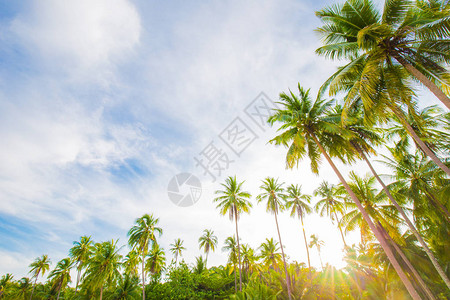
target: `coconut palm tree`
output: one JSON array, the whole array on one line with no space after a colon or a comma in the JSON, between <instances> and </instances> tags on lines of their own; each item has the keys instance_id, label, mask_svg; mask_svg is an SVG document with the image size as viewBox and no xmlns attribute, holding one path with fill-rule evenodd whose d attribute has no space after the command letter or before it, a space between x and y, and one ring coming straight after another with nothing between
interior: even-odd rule
<instances>
[{"instance_id":1,"label":"coconut palm tree","mask_svg":"<svg viewBox=\"0 0 450 300\"><path fill-rule=\"evenodd\" d=\"M324 269L321 257L321 248L324 244L324 242L318 238L315 234L312 234L310 237L311 240L309 244L309 248L317 247L315 248L317 249L320 261L322 270Z\"/></svg>"},{"instance_id":2,"label":"coconut palm tree","mask_svg":"<svg viewBox=\"0 0 450 300\"><path fill-rule=\"evenodd\" d=\"M150 252L147 256L146 266L146 270L151 274L154 280L156 280L161 274L165 267L165 253L163 249L156 243L154 243L152 248Z\"/></svg>"},{"instance_id":3,"label":"coconut palm tree","mask_svg":"<svg viewBox=\"0 0 450 300\"><path fill-rule=\"evenodd\" d=\"M26 297L29 292L29 290L32 285L31 281L29 278L23 277L18 282L17 291L16 291L13 299L18 299L23 298L21 299L26 299ZM34 286L33 289L34 291Z\"/></svg>"},{"instance_id":4,"label":"coconut palm tree","mask_svg":"<svg viewBox=\"0 0 450 300\"><path fill-rule=\"evenodd\" d=\"M108 299L115 300L136 299L140 296L139 277L127 273L119 277L117 286L114 290L114 293Z\"/></svg>"},{"instance_id":5,"label":"coconut palm tree","mask_svg":"<svg viewBox=\"0 0 450 300\"><path fill-rule=\"evenodd\" d=\"M4 274L0 280L0 298L4 298L3 297L5 294L6 290L6 286L12 281L13 275L9 273L8 272L5 276Z\"/></svg>"},{"instance_id":6,"label":"coconut palm tree","mask_svg":"<svg viewBox=\"0 0 450 300\"><path fill-rule=\"evenodd\" d=\"M180 256L182 255L182 251L187 249L184 247L183 246L183 239L182 241L179 237L178 239L176 239L174 243L169 245L172 247L170 250L175 257L175 266L177 263L178 256Z\"/></svg>"},{"instance_id":7,"label":"coconut palm tree","mask_svg":"<svg viewBox=\"0 0 450 300\"><path fill-rule=\"evenodd\" d=\"M139 278L138 266L141 258L138 252L134 249L129 252L128 253L125 257L123 264L125 274L127 274L132 277L136 277Z\"/></svg>"},{"instance_id":8,"label":"coconut palm tree","mask_svg":"<svg viewBox=\"0 0 450 300\"><path fill-rule=\"evenodd\" d=\"M157 226L160 218L156 218L152 215L145 214L140 218L135 221L135 225L129 230L128 235L129 239L128 242L129 246L138 251L141 256L142 272L142 294L143 300L145 300L145 257L148 253L149 249L149 244L152 243L152 244L156 243L156 233L160 236L162 235L162 229Z\"/></svg>"},{"instance_id":9,"label":"coconut palm tree","mask_svg":"<svg viewBox=\"0 0 450 300\"><path fill-rule=\"evenodd\" d=\"M248 278L251 273L253 273L253 272L255 268L256 262L258 258L253 251L255 250L248 245L244 244L243 246L242 244L242 266L247 278Z\"/></svg>"},{"instance_id":10,"label":"coconut palm tree","mask_svg":"<svg viewBox=\"0 0 450 300\"><path fill-rule=\"evenodd\" d=\"M83 283L86 282L88 287L95 289L100 288L100 300L102 300L105 284L110 284L115 282L120 277L120 273L119 269L121 265L122 256L119 253L121 247L117 247L117 241L113 240L101 243L96 243L94 247L95 249L93 254L89 261L87 269L85 273Z\"/></svg>"},{"instance_id":11,"label":"coconut palm tree","mask_svg":"<svg viewBox=\"0 0 450 300\"><path fill-rule=\"evenodd\" d=\"M47 270L48 272L51 262L47 255L43 255L40 257L36 258L34 262L29 265L31 269L29 273L33 274L32 275L32 279L34 276L35 280L33 286L32 292L30 296L30 300L32 299L33 295L36 285L37 280L39 276L40 275L44 275Z\"/></svg>"},{"instance_id":12,"label":"coconut palm tree","mask_svg":"<svg viewBox=\"0 0 450 300\"><path fill-rule=\"evenodd\" d=\"M59 300L60 294L62 289L64 289L71 280L70 272L75 262L74 262L69 258L65 258L60 261L57 264L54 270L51 271L49 275L49 279L53 280L53 284L56 288L58 291L57 300Z\"/></svg>"},{"instance_id":13,"label":"coconut palm tree","mask_svg":"<svg viewBox=\"0 0 450 300\"><path fill-rule=\"evenodd\" d=\"M228 213L230 220L235 220L235 226L238 258L240 291L242 291L241 266L241 261L240 254L241 254L239 241L238 222L239 217L243 213L249 213L250 209L253 205L247 200L252 196L247 192L242 189L243 181L239 183L236 178L236 176L233 177L229 176L222 185L223 189L215 192L215 194L219 196L214 199L214 202L217 202L217 208L220 208L220 212L223 216Z\"/></svg>"},{"instance_id":14,"label":"coconut palm tree","mask_svg":"<svg viewBox=\"0 0 450 300\"><path fill-rule=\"evenodd\" d=\"M336 186L329 183L324 180L320 185L314 192L314 196L318 196L322 198L315 204L314 208L317 213L322 217L326 215L330 218L332 222L335 221L339 230L344 244L344 247L348 247L345 240L337 213L343 215L345 211L345 207L343 202L339 198Z\"/></svg>"},{"instance_id":15,"label":"coconut palm tree","mask_svg":"<svg viewBox=\"0 0 450 300\"><path fill-rule=\"evenodd\" d=\"M222 247L222 251L224 251L229 252L228 259L228 263L232 263L233 265L234 270L233 270L235 282L235 292L237 292L237 283L236 268L236 264L238 260L237 253L238 252L237 248L237 244L236 240L234 236L230 236L225 239L224 246Z\"/></svg>"},{"instance_id":16,"label":"coconut palm tree","mask_svg":"<svg viewBox=\"0 0 450 300\"><path fill-rule=\"evenodd\" d=\"M275 239L271 238L270 239L266 238L266 241L261 244L259 248L261 252L260 256L264 265L266 266L270 266L275 270L279 269L279 265L281 264L282 260L281 252L279 252L280 248L278 242L277 242L273 240Z\"/></svg>"},{"instance_id":17,"label":"coconut palm tree","mask_svg":"<svg viewBox=\"0 0 450 300\"><path fill-rule=\"evenodd\" d=\"M203 231L203 235L199 238L198 243L199 241L199 249L203 248L206 255L205 263L205 267L207 265L207 261L208 255L211 250L214 252L218 242L217 238L214 234L214 231L206 229Z\"/></svg>"},{"instance_id":18,"label":"coconut palm tree","mask_svg":"<svg viewBox=\"0 0 450 300\"><path fill-rule=\"evenodd\" d=\"M79 284L81 276L81 272L92 253L93 249L93 242L90 236L82 236L79 242L75 241L73 243L74 246L69 250L69 256L77 262L77 278L75 290L75 296L77 293Z\"/></svg>"},{"instance_id":19,"label":"coconut palm tree","mask_svg":"<svg viewBox=\"0 0 450 300\"><path fill-rule=\"evenodd\" d=\"M307 254L308 266L311 269L310 260L309 249L307 245L307 241L303 219L306 214L310 214L312 210L310 204L311 196L301 192L301 186L291 184L287 189L287 199L290 199L286 203L286 208L291 210L291 217L297 216L301 221L302 228L305 246Z\"/></svg>"},{"instance_id":20,"label":"coconut palm tree","mask_svg":"<svg viewBox=\"0 0 450 300\"><path fill-rule=\"evenodd\" d=\"M369 0L348 0L342 4L334 4L315 13L322 21L324 25L316 30L322 35L325 45L317 49L316 53L335 59L349 59L353 62L363 56L366 64L374 69L397 63L429 89L450 110L450 100L444 92L449 92L450 86L450 75L444 66L450 62L450 47L448 41L450 34L448 23L448 15L450 11L450 5L434 1L420 1L400 0L386 1L382 12L378 11L373 1ZM369 84L377 81L376 72L372 72L369 68L365 73L365 81Z\"/></svg>"},{"instance_id":21,"label":"coconut palm tree","mask_svg":"<svg viewBox=\"0 0 450 300\"><path fill-rule=\"evenodd\" d=\"M400 50L395 47L399 46L408 48L412 45L401 44L405 41L402 35L417 34L410 31L410 23L412 19L415 26L424 21L440 22L431 15L423 19L421 15L409 10L411 1L386 1L383 18L391 14L398 14L396 21L403 22L398 36L392 37L391 25L380 25L381 20L371 1L355 0L348 0L345 4L327 8L316 13L326 24L317 30L324 34L326 46L317 49L318 53L333 57L347 58L351 62L342 67L326 81L322 88L322 92L328 88L332 95L342 90L348 92L345 98L344 115L346 115L347 110L359 104L363 105L366 119L373 123L376 118L386 119L386 110L394 114L422 150L443 170L450 176L450 169L420 137L408 121L402 107L406 105L408 109L414 111L413 91L409 84L408 73L401 65L394 64L392 57L399 61L400 56L393 54ZM436 52L427 59L430 67L438 52L445 53L450 60L449 51L429 50L441 42L433 42L431 48L419 54L411 55L415 50L404 55L412 57L428 56L427 51ZM450 78L447 71L443 70L447 80L444 86L450 85ZM420 48L424 45L421 41L414 41L415 46ZM371 30L378 31L385 26L390 30L376 33ZM393 47L397 50L391 49L391 43L401 43ZM378 40L379 35L385 35L382 41ZM435 26L441 26L448 21L444 21ZM425 29L429 25L422 24ZM404 21L399 20L407 16ZM364 18L359 17L361 12ZM342 26L348 26L344 30ZM360 45L366 45L362 49ZM401 3L406 3L405 7Z\"/></svg>"},{"instance_id":22,"label":"coconut palm tree","mask_svg":"<svg viewBox=\"0 0 450 300\"><path fill-rule=\"evenodd\" d=\"M259 204L263 201L266 201L266 211L274 214L276 226L278 234L282 255L283 260L289 299L291 299L291 290L284 251L279 228L277 216L278 212L284 210L287 196L284 192L283 185L285 183L278 183L278 179L268 177L262 181L260 188L263 192L256 197Z\"/></svg>"},{"instance_id":23,"label":"coconut palm tree","mask_svg":"<svg viewBox=\"0 0 450 300\"><path fill-rule=\"evenodd\" d=\"M283 145L289 148L286 159L286 164L288 168L293 168L306 154L310 158L312 171L318 174L319 159L322 154L334 171L362 214L368 225L375 235L392 264L394 268L409 292L414 299L420 299L420 297L401 267L394 255L387 242L370 218L356 195L351 189L329 155L344 159L352 159L351 155L352 151L349 141L354 134L341 128L327 119L326 115L332 105L332 101L326 101L318 97L316 101L312 102L309 95L309 91L305 90L298 84L299 98L291 91L289 95L284 93L280 94L280 100L278 103L282 108L276 109L274 114L267 120L272 125L276 122L282 123L278 131L284 131L269 142L278 145Z\"/></svg>"}]
</instances>

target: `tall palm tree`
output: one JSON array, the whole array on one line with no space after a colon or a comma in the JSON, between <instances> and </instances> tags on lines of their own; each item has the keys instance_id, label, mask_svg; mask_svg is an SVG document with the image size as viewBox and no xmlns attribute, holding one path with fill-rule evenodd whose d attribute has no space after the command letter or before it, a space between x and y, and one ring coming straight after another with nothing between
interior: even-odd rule
<instances>
[{"instance_id":1,"label":"tall palm tree","mask_svg":"<svg viewBox=\"0 0 450 300\"><path fill-rule=\"evenodd\" d=\"M223 216L228 213L230 220L235 220L235 226L238 258L240 291L242 291L241 266L241 259L240 254L241 254L239 241L238 222L241 213L249 213L250 209L253 205L247 200L252 196L247 192L242 189L243 182L238 183L236 176L232 177L230 175L225 181L225 183L221 184L224 190L219 190L214 193L219 196L214 199L214 202L218 202L217 208L220 208L220 212Z\"/></svg>"},{"instance_id":2,"label":"tall palm tree","mask_svg":"<svg viewBox=\"0 0 450 300\"><path fill-rule=\"evenodd\" d=\"M348 140L352 137L352 133L339 127L327 120L326 115L333 102L323 100L318 97L315 102L312 102L309 96L309 91L304 90L299 84L298 86L300 98L290 91L290 95L283 93L280 96L280 109L275 110L275 112L267 121L273 125L276 121L283 123L278 130L284 132L274 138L269 142L279 145L283 145L289 148L286 160L286 164L288 168L292 168L307 154L311 161L311 167L314 173L318 173L319 159L322 154L334 171L362 214L369 227L374 233L397 273L406 287L408 291L414 299L420 299L420 297L401 267L394 255L387 242L370 218L356 195L351 189L329 155L342 158L352 152Z\"/></svg>"},{"instance_id":3,"label":"tall palm tree","mask_svg":"<svg viewBox=\"0 0 450 300\"><path fill-rule=\"evenodd\" d=\"M83 282L86 281L88 286L94 289L100 288L100 300L102 300L105 284L110 284L115 282L120 277L120 273L119 269L121 265L122 256L119 253L121 248L117 246L117 241L112 240L101 243L96 243L94 252L88 263L88 267L85 273Z\"/></svg>"},{"instance_id":4,"label":"tall palm tree","mask_svg":"<svg viewBox=\"0 0 450 300\"><path fill-rule=\"evenodd\" d=\"M61 290L64 289L71 280L70 272L74 264L74 262L69 258L65 258L60 261L57 264L54 270L51 271L49 275L49 279L52 279L54 283L53 283L56 288L58 291L57 300L59 300Z\"/></svg>"},{"instance_id":5,"label":"tall palm tree","mask_svg":"<svg viewBox=\"0 0 450 300\"><path fill-rule=\"evenodd\" d=\"M291 290L287 267L281 236L278 223L277 214L285 208L285 204L287 196L284 192L283 185L285 183L278 183L278 179L268 177L262 181L260 188L263 192L256 197L259 204L263 201L266 201L266 211L274 214L276 225L277 230L280 244L284 266L285 273L289 299L291 299Z\"/></svg>"},{"instance_id":6,"label":"tall palm tree","mask_svg":"<svg viewBox=\"0 0 450 300\"><path fill-rule=\"evenodd\" d=\"M324 244L324 242L318 238L315 234L312 234L310 237L311 240L309 244L309 248L317 247L315 248L317 249L320 261L322 270L324 269L321 257L321 248Z\"/></svg>"},{"instance_id":7,"label":"tall palm tree","mask_svg":"<svg viewBox=\"0 0 450 300\"><path fill-rule=\"evenodd\" d=\"M3 298L4 294L5 296L6 287L11 281L13 277L13 275L9 273L8 272L5 276L4 274L0 280L0 298Z\"/></svg>"},{"instance_id":8,"label":"tall palm tree","mask_svg":"<svg viewBox=\"0 0 450 300\"><path fill-rule=\"evenodd\" d=\"M310 202L311 196L301 192L301 186L291 184L287 189L287 199L290 199L286 203L286 208L291 210L291 217L297 216L301 221L302 228L305 246L307 254L308 266L311 269L310 260L309 249L307 243L307 241L303 219L306 214L310 214L312 210L310 206Z\"/></svg>"},{"instance_id":9,"label":"tall palm tree","mask_svg":"<svg viewBox=\"0 0 450 300\"><path fill-rule=\"evenodd\" d=\"M345 209L344 203L338 198L337 187L325 181L323 181L320 185L314 192L314 196L318 196L322 198L316 203L314 207L316 212L318 212L320 216L328 216L332 222L335 220L343 241L344 247L348 247L345 240L337 213L338 212L343 216Z\"/></svg>"},{"instance_id":10,"label":"tall palm tree","mask_svg":"<svg viewBox=\"0 0 450 300\"><path fill-rule=\"evenodd\" d=\"M182 241L179 237L178 239L176 239L174 243L169 245L172 247L170 250L175 257L175 266L177 263L178 256L180 256L182 255L182 251L187 249L184 247L183 246L183 239Z\"/></svg>"},{"instance_id":11,"label":"tall palm tree","mask_svg":"<svg viewBox=\"0 0 450 300\"><path fill-rule=\"evenodd\" d=\"M148 256L146 263L146 269L152 276L154 280L158 278L161 274L165 267L165 253L163 249L156 243L154 243L152 248Z\"/></svg>"},{"instance_id":12,"label":"tall palm tree","mask_svg":"<svg viewBox=\"0 0 450 300\"><path fill-rule=\"evenodd\" d=\"M414 40L404 44L406 38L410 38L418 33L413 28L420 24L421 30L432 31L446 23L445 19L438 21L429 10L423 15L410 10L411 1L386 1L382 19L375 9L372 1L362 0L349 0L342 5L338 5L320 10L317 14L326 24L317 30L324 35L326 45L318 49L318 53L332 57L349 59L350 63L342 67L325 82L322 92L328 87L331 95L343 90L348 92L345 98L344 115L346 111L359 102L363 104L366 119L385 118L386 109L393 113L402 124L421 149L443 170L450 176L450 169L420 137L408 121L401 106L407 105L409 109L413 109L414 104L412 100L414 93L409 84L407 72L400 65L394 64L392 57L398 61L403 60L402 55L419 59L418 63L428 71L437 67L440 71L431 76L437 76L442 71L446 80L442 82L447 87L450 83L449 73L435 62L436 57L446 55L447 63L450 58L448 49L444 51L442 47L442 41L425 42ZM401 24L397 32L391 32L393 26L390 22ZM398 51L408 51L398 56ZM441 43L440 49L432 48ZM435 29L427 28L434 23ZM427 63L422 59L427 56ZM419 47L414 50L409 48Z\"/></svg>"},{"instance_id":13,"label":"tall palm tree","mask_svg":"<svg viewBox=\"0 0 450 300\"><path fill-rule=\"evenodd\" d=\"M36 285L37 280L39 276L40 275L44 275L47 270L48 272L51 262L48 256L49 255L43 255L40 257L36 258L34 262L33 262L28 266L31 268L30 272L35 279L33 286L32 292L30 296L30 300L32 299L33 295Z\"/></svg>"},{"instance_id":14,"label":"tall palm tree","mask_svg":"<svg viewBox=\"0 0 450 300\"><path fill-rule=\"evenodd\" d=\"M450 110L450 100L444 92L449 92L450 84L450 75L444 66L450 62L450 48L448 41L450 34L448 23L448 16L450 9L449 2L429 1L394 0L386 1L382 12L378 11L373 1L369 0L348 0L342 4L335 4L315 13L322 21L324 25L316 30L323 36L324 45L315 51L320 55L324 55L333 59L349 59L353 61L361 57L373 68L378 68L388 65L399 64L437 96L446 107ZM377 80L376 73L366 70L366 82L373 82Z\"/></svg>"},{"instance_id":15,"label":"tall palm tree","mask_svg":"<svg viewBox=\"0 0 450 300\"><path fill-rule=\"evenodd\" d=\"M93 249L93 242L90 236L82 236L79 242L75 241L73 243L74 246L69 250L69 256L77 262L77 278L75 290L75 295L77 294L79 282L80 282L81 274L82 269L84 268L88 260L92 253Z\"/></svg>"},{"instance_id":16,"label":"tall palm tree","mask_svg":"<svg viewBox=\"0 0 450 300\"><path fill-rule=\"evenodd\" d=\"M128 235L129 239L128 242L129 246L138 251L141 256L142 272L142 294L143 300L145 300L145 257L148 253L149 249L149 244L152 243L152 244L156 243L156 234L162 235L162 229L157 226L160 218L156 218L152 215L145 214L139 218L135 221L135 225L129 230Z\"/></svg>"},{"instance_id":17,"label":"tall palm tree","mask_svg":"<svg viewBox=\"0 0 450 300\"><path fill-rule=\"evenodd\" d=\"M199 238L198 243L199 241L199 249L203 248L206 255L205 264L206 267L208 255L211 250L214 252L218 242L217 238L214 234L214 232L215 231L206 229L203 231L203 235Z\"/></svg>"},{"instance_id":18,"label":"tall palm tree","mask_svg":"<svg viewBox=\"0 0 450 300\"><path fill-rule=\"evenodd\" d=\"M279 269L279 265L281 264L282 260L281 252L279 252L280 248L278 242L277 242L273 240L275 239L271 238L270 239L266 238L266 241L261 244L259 248L261 252L260 256L264 265L266 266L270 266L275 270Z\"/></svg>"},{"instance_id":19,"label":"tall palm tree","mask_svg":"<svg viewBox=\"0 0 450 300\"><path fill-rule=\"evenodd\" d=\"M237 248L237 244L236 240L234 236L230 236L225 239L224 246L222 247L222 251L226 251L229 252L228 259L228 263L232 263L234 268L233 273L234 273L235 285L235 292L237 292L237 287L236 268L236 264L238 260L238 256L237 252L238 252Z\"/></svg>"}]
</instances>

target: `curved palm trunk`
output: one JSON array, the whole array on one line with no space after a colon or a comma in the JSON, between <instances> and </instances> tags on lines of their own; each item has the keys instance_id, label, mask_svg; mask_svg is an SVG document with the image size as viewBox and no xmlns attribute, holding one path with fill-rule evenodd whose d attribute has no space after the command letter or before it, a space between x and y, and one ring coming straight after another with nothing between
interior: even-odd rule
<instances>
[{"instance_id":1,"label":"curved palm trunk","mask_svg":"<svg viewBox=\"0 0 450 300\"><path fill-rule=\"evenodd\" d=\"M450 290L450 282L448 278L435 257L419 233L402 208L393 197L388 189L377 173L368 159L364 152L358 149L373 174L382 187L384 191L393 204L399 212L407 224L409 228L421 245L433 264L440 276L444 281Z\"/></svg>"},{"instance_id":2,"label":"curved palm trunk","mask_svg":"<svg viewBox=\"0 0 450 300\"><path fill-rule=\"evenodd\" d=\"M381 224L378 221L378 226L381 230L386 238L392 245L396 251L400 256L407 266L411 271L418 282L429 299L434 300L436 300L434 296L417 271L395 241L394 241Z\"/></svg>"},{"instance_id":3,"label":"curved palm trunk","mask_svg":"<svg viewBox=\"0 0 450 300\"><path fill-rule=\"evenodd\" d=\"M80 261L78 261L77 271L78 269L77 276L77 280L76 284L75 293L74 295L76 296L79 283L81 274L81 269L80 267L82 262Z\"/></svg>"},{"instance_id":4,"label":"curved palm trunk","mask_svg":"<svg viewBox=\"0 0 450 300\"><path fill-rule=\"evenodd\" d=\"M344 244L345 249L346 248L348 247L345 241L343 231L342 233L342 229L339 223L339 221L336 213L334 210L334 213L337 224L339 230Z\"/></svg>"},{"instance_id":5,"label":"curved palm trunk","mask_svg":"<svg viewBox=\"0 0 450 300\"><path fill-rule=\"evenodd\" d=\"M235 223L236 235L237 239L238 255L239 276L239 284L240 290L242 293L242 281L241 264L241 255L240 247L238 230L237 217L236 210L234 213Z\"/></svg>"},{"instance_id":6,"label":"curved palm trunk","mask_svg":"<svg viewBox=\"0 0 450 300\"><path fill-rule=\"evenodd\" d=\"M276 207L274 212L277 229L278 234L280 243L280 248L281 248L284 266L285 271L287 288L288 292L289 299L291 299L291 290L289 277L288 273L287 266L284 253L283 246L279 229L279 227L277 219L277 209Z\"/></svg>"},{"instance_id":7,"label":"curved palm trunk","mask_svg":"<svg viewBox=\"0 0 450 300\"><path fill-rule=\"evenodd\" d=\"M302 214L300 214L301 221L303 234L305 245L306 250L307 254L308 264L309 269L311 269L310 260L309 248L308 248L306 235L304 227L303 218ZM310 271L311 273L311 270Z\"/></svg>"},{"instance_id":8,"label":"curved palm trunk","mask_svg":"<svg viewBox=\"0 0 450 300\"><path fill-rule=\"evenodd\" d=\"M399 55L393 55L397 61L415 77L433 93L449 110L450 108L450 100L442 90L438 87L422 73L412 65L410 64L404 59Z\"/></svg>"},{"instance_id":9,"label":"curved palm trunk","mask_svg":"<svg viewBox=\"0 0 450 300\"><path fill-rule=\"evenodd\" d=\"M419 295L397 261L386 240L381 233L375 226L367 212L362 205L356 194L352 191L350 187L342 175L326 152L320 143L314 133L309 132L314 141L340 180L347 192L350 196L360 211L364 219L367 223L379 242L387 256L409 293L413 299L418 300L422 298Z\"/></svg>"},{"instance_id":10,"label":"curved palm trunk","mask_svg":"<svg viewBox=\"0 0 450 300\"><path fill-rule=\"evenodd\" d=\"M30 296L30 300L31 300L34 293L35 287L36 287L37 279L39 275L40 272L38 271L36 275L35 281L33 287L32 292Z\"/></svg>"},{"instance_id":11,"label":"curved palm trunk","mask_svg":"<svg viewBox=\"0 0 450 300\"><path fill-rule=\"evenodd\" d=\"M145 256L144 255L144 251L142 248L142 292L143 298L141 299L145 300L145 280L144 265L145 259L144 261Z\"/></svg>"},{"instance_id":12,"label":"curved palm trunk","mask_svg":"<svg viewBox=\"0 0 450 300\"><path fill-rule=\"evenodd\" d=\"M59 300L62 286L63 281L62 279L59 285L58 291L57 300Z\"/></svg>"},{"instance_id":13,"label":"curved palm trunk","mask_svg":"<svg viewBox=\"0 0 450 300\"><path fill-rule=\"evenodd\" d=\"M402 112L398 106L394 106L390 108L399 119L402 124L407 130L410 135L425 154L445 172L450 176L450 170L436 155L421 139L416 133L410 124L407 122L403 112Z\"/></svg>"}]
</instances>

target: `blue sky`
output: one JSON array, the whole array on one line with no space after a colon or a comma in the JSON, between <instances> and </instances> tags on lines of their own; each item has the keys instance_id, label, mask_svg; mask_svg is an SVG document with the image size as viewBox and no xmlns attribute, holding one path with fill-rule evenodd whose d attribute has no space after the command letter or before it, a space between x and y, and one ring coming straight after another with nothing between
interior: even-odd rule
<instances>
[{"instance_id":1,"label":"blue sky","mask_svg":"<svg viewBox=\"0 0 450 300\"><path fill-rule=\"evenodd\" d=\"M177 237L184 239L187 250L184 258L191 263L199 253L197 241L204 228L213 228L221 242L234 231L227 218L219 216L212 203L213 191L219 187L196 168L193 158L212 141L218 141L218 135L236 116L245 117L243 110L261 91L274 101L280 92L296 88L297 81L314 92L333 71L336 64L316 56L313 51L321 44L313 31L319 24L314 12L332 1L178 1L78 0L10 1L0 0L0 161L0 274L12 272L18 277L25 276L30 262L45 252L55 262L65 257L73 241L90 234L97 241L119 238L121 244L126 244L126 233L136 218L145 213L155 213L165 231L160 242L165 249ZM284 171L284 150L266 144L274 130L258 131L258 137L218 180L237 173L240 180L246 180L247 189L256 196L260 180L267 176L279 177L287 183L300 183L308 194L325 178L331 182L337 182L330 169L324 166L320 177L311 174L307 161L301 163L299 170ZM203 196L196 205L186 208L177 207L169 201L166 190L170 178L180 172L195 172L203 182ZM255 204L253 213L241 219L242 241L256 248L266 237L275 235L272 217ZM311 215L309 234L318 233L326 243L324 258L335 265L342 265L338 230L326 220ZM280 221L288 255L294 260L305 261L298 221L285 216ZM211 264L225 263L226 255L220 251L210 255ZM350 234L349 239L357 243L357 234ZM313 263L318 266L318 257L313 257ZM364 167L358 167L364 175Z\"/></svg>"}]
</instances>

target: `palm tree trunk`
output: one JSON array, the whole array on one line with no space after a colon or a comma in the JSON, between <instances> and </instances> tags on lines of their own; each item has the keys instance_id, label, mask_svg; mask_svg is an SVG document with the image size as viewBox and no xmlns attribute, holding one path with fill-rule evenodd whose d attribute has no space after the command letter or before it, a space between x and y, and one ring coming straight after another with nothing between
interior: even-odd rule
<instances>
[{"instance_id":1,"label":"palm tree trunk","mask_svg":"<svg viewBox=\"0 0 450 300\"><path fill-rule=\"evenodd\" d=\"M206 270L207 268L207 263L209 251L207 251L206 254L205 265Z\"/></svg>"},{"instance_id":2,"label":"palm tree trunk","mask_svg":"<svg viewBox=\"0 0 450 300\"><path fill-rule=\"evenodd\" d=\"M242 292L242 281L241 264L241 255L239 239L238 228L237 219L237 215L236 211L234 211L235 225L237 241L238 251L238 257L239 275L239 280L240 292Z\"/></svg>"},{"instance_id":3,"label":"palm tree trunk","mask_svg":"<svg viewBox=\"0 0 450 300\"><path fill-rule=\"evenodd\" d=\"M60 295L62 286L63 278L60 282L58 290L57 300L59 300Z\"/></svg>"},{"instance_id":4,"label":"palm tree trunk","mask_svg":"<svg viewBox=\"0 0 450 300\"><path fill-rule=\"evenodd\" d=\"M433 93L449 110L450 108L450 100L442 90L438 87L422 73L412 65L410 64L404 59L399 55L393 55L397 61L415 77Z\"/></svg>"},{"instance_id":5,"label":"palm tree trunk","mask_svg":"<svg viewBox=\"0 0 450 300\"><path fill-rule=\"evenodd\" d=\"M322 271L324 270L323 263L321 257L320 249L317 247L319 257L321 265Z\"/></svg>"},{"instance_id":6,"label":"palm tree trunk","mask_svg":"<svg viewBox=\"0 0 450 300\"><path fill-rule=\"evenodd\" d=\"M450 176L450 170L436 155L421 139L416 133L410 124L407 122L403 112L401 111L399 107L394 105L390 108L399 119L402 124L406 129L410 135L418 145L425 154L444 171Z\"/></svg>"},{"instance_id":7,"label":"palm tree trunk","mask_svg":"<svg viewBox=\"0 0 450 300\"><path fill-rule=\"evenodd\" d=\"M367 223L373 232L383 249L387 256L406 288L413 299L418 300L422 298L419 295L397 261L386 240L381 233L375 226L367 212L362 205L356 194L352 191L350 187L342 175L326 152L314 134L310 132L311 136L330 165L340 180L347 192L350 196L360 211L364 219Z\"/></svg>"},{"instance_id":8,"label":"palm tree trunk","mask_svg":"<svg viewBox=\"0 0 450 300\"><path fill-rule=\"evenodd\" d=\"M103 290L103 286L101 286L100 291L100 300L102 300Z\"/></svg>"},{"instance_id":9,"label":"palm tree trunk","mask_svg":"<svg viewBox=\"0 0 450 300\"><path fill-rule=\"evenodd\" d=\"M34 293L34 292L36 285L37 279L39 275L39 270L36 275L35 281L33 287L32 292L30 296L30 300L31 300Z\"/></svg>"},{"instance_id":10,"label":"palm tree trunk","mask_svg":"<svg viewBox=\"0 0 450 300\"><path fill-rule=\"evenodd\" d=\"M81 270L80 265L81 265L81 261L79 261L77 267L78 272L77 273L77 280L76 284L75 293L74 295L76 296L79 283L81 274Z\"/></svg>"},{"instance_id":11,"label":"palm tree trunk","mask_svg":"<svg viewBox=\"0 0 450 300\"><path fill-rule=\"evenodd\" d=\"M339 230L344 244L345 249L346 248L348 247L345 241L344 236L342 230L341 226L340 228L339 220L338 220L336 212L334 210L334 213L337 224Z\"/></svg>"},{"instance_id":12,"label":"palm tree trunk","mask_svg":"<svg viewBox=\"0 0 450 300\"><path fill-rule=\"evenodd\" d=\"M143 296L142 296L143 298L141 299L145 300L145 281L144 264L144 260L145 262L144 257L145 259L144 253L144 249L142 249L142 292Z\"/></svg>"},{"instance_id":13,"label":"palm tree trunk","mask_svg":"<svg viewBox=\"0 0 450 300\"><path fill-rule=\"evenodd\" d=\"M236 269L236 265L234 262L234 277L235 289L235 293L237 293L237 280Z\"/></svg>"},{"instance_id":14,"label":"palm tree trunk","mask_svg":"<svg viewBox=\"0 0 450 300\"><path fill-rule=\"evenodd\" d=\"M377 173L368 159L364 152L359 149L357 149L360 153L372 172L375 177L382 187L384 191L392 203L396 208L399 212L407 224L409 228L421 245L439 274L446 284L450 290L450 282L448 278L435 257L419 233L402 208L393 197L388 189Z\"/></svg>"},{"instance_id":15,"label":"palm tree trunk","mask_svg":"<svg viewBox=\"0 0 450 300\"><path fill-rule=\"evenodd\" d=\"M386 231L382 225L378 221L378 226L381 230L386 238L392 245L396 251L400 256L407 266L411 271L421 287L428 297L428 298L432 300L436 300L434 296L425 283L417 271L395 241L394 241Z\"/></svg>"},{"instance_id":16,"label":"palm tree trunk","mask_svg":"<svg viewBox=\"0 0 450 300\"><path fill-rule=\"evenodd\" d=\"M311 267L310 262L310 258L309 249L307 244L307 240L305 231L304 227L303 218L302 214L300 214L301 221L303 234L306 250L307 254L308 264L309 270Z\"/></svg>"},{"instance_id":17,"label":"palm tree trunk","mask_svg":"<svg viewBox=\"0 0 450 300\"><path fill-rule=\"evenodd\" d=\"M288 292L288 296L290 300L291 300L291 290L289 277L288 273L287 266L284 253L283 246L279 229L279 227L277 219L277 207L275 207L275 211L274 212L277 229L278 234L280 243L280 248L281 248L284 266L285 271L287 288Z\"/></svg>"}]
</instances>

